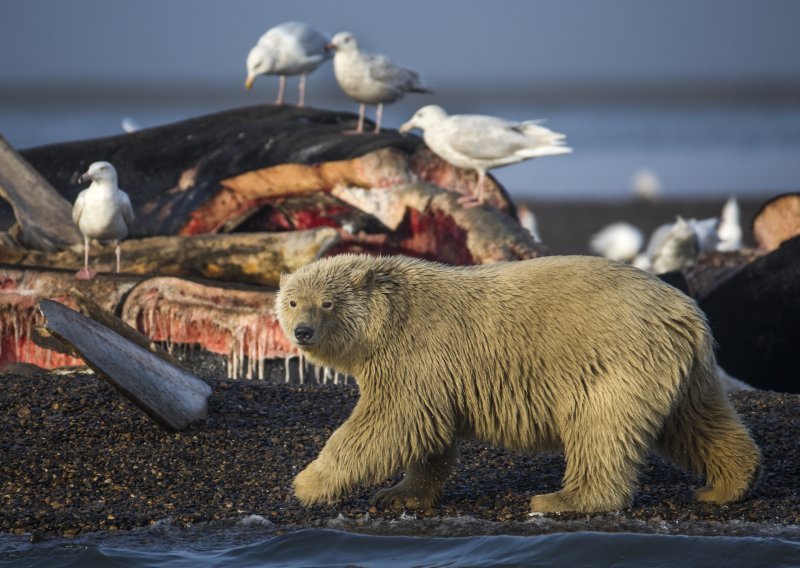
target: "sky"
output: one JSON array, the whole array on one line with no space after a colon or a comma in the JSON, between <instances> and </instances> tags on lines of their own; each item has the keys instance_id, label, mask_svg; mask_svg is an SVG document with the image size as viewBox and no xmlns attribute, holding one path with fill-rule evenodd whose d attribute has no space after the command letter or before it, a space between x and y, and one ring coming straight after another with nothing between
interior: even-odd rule
<instances>
[{"instance_id":1,"label":"sky","mask_svg":"<svg viewBox=\"0 0 800 568\"><path fill-rule=\"evenodd\" d=\"M181 84L237 85L243 81L245 54L268 27L287 20L303 20L328 33L352 31L366 50L380 52L422 72L435 85L460 85L479 81L527 85L550 85L740 81L800 81L800 2L789 0L515 0L405 1L349 0L326 1L212 0L4 0L0 29L0 85L11 90L42 85L120 84L124 85Z\"/></svg>"}]
</instances>

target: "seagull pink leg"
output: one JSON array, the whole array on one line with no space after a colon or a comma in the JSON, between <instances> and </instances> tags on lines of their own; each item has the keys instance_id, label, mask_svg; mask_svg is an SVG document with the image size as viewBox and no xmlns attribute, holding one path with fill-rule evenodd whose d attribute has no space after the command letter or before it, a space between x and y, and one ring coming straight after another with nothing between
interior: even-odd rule
<instances>
[{"instance_id":1,"label":"seagull pink leg","mask_svg":"<svg viewBox=\"0 0 800 568\"><path fill-rule=\"evenodd\" d=\"M366 105L363 103L360 104L359 113L359 119L357 129L358 134L363 132L363 126L365 114Z\"/></svg>"},{"instance_id":2,"label":"seagull pink leg","mask_svg":"<svg viewBox=\"0 0 800 568\"><path fill-rule=\"evenodd\" d=\"M275 102L276 105L283 105L286 83L286 77L283 75L281 75L279 85L279 93L277 98Z\"/></svg>"},{"instance_id":3,"label":"seagull pink leg","mask_svg":"<svg viewBox=\"0 0 800 568\"><path fill-rule=\"evenodd\" d=\"M80 280L91 280L96 274L96 272L89 270L89 257L90 239L85 236L84 239L84 268L76 273L76 278Z\"/></svg>"},{"instance_id":4,"label":"seagull pink leg","mask_svg":"<svg viewBox=\"0 0 800 568\"><path fill-rule=\"evenodd\" d=\"M115 249L116 259L116 272L118 275L121 271L121 246L120 241L118 238L115 242L116 245Z\"/></svg>"},{"instance_id":5,"label":"seagull pink leg","mask_svg":"<svg viewBox=\"0 0 800 568\"><path fill-rule=\"evenodd\" d=\"M299 89L299 98L298 107L305 107L305 90L306 74L301 74L300 78Z\"/></svg>"},{"instance_id":6,"label":"seagull pink leg","mask_svg":"<svg viewBox=\"0 0 800 568\"><path fill-rule=\"evenodd\" d=\"M383 103L378 103L376 111L376 121L374 131L375 134L379 133L383 110Z\"/></svg>"},{"instance_id":7,"label":"seagull pink leg","mask_svg":"<svg viewBox=\"0 0 800 568\"><path fill-rule=\"evenodd\" d=\"M478 179L475 188L477 195L465 195L459 198L457 202L465 208L472 208L484 204L484 190L485 172L482 170L478 170Z\"/></svg>"},{"instance_id":8,"label":"seagull pink leg","mask_svg":"<svg viewBox=\"0 0 800 568\"><path fill-rule=\"evenodd\" d=\"M364 103L360 103L359 112L359 116L358 125L355 130L349 130L342 132L345 134L358 134L363 133L363 127L365 112L366 105Z\"/></svg>"}]
</instances>

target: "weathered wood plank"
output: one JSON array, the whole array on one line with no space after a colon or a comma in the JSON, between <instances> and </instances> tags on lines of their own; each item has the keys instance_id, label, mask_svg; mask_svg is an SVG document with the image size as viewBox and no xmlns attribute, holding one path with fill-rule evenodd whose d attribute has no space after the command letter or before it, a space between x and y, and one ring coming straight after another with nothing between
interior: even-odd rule
<instances>
[{"instance_id":1,"label":"weathered wood plank","mask_svg":"<svg viewBox=\"0 0 800 568\"><path fill-rule=\"evenodd\" d=\"M142 275L163 275L206 278L211 280L230 281L263 285L277 285L281 272L291 272L319 258L339 242L338 232L329 226L316 229L278 233L245 233L214 235L200 235L192 237L166 236L127 240L122 243L122 267L125 274ZM83 266L83 252L79 249L48 253L12 247L0 243L0 263L77 270ZM114 246L92 246L91 267L99 273L112 273L115 266Z\"/></svg>"},{"instance_id":2,"label":"weathered wood plank","mask_svg":"<svg viewBox=\"0 0 800 568\"><path fill-rule=\"evenodd\" d=\"M82 355L87 364L165 429L172 432L181 430L190 424L206 417L208 410L207 401L212 391L210 386L190 373L165 361L144 348L134 344L108 328L89 318L54 301L44 299L38 304L46 320L46 328Z\"/></svg>"},{"instance_id":3,"label":"weathered wood plank","mask_svg":"<svg viewBox=\"0 0 800 568\"><path fill-rule=\"evenodd\" d=\"M26 248L48 251L60 250L82 242L82 238L71 218L72 205L65 199L19 154L0 135L0 195L12 205L20 233L15 237Z\"/></svg>"}]
</instances>

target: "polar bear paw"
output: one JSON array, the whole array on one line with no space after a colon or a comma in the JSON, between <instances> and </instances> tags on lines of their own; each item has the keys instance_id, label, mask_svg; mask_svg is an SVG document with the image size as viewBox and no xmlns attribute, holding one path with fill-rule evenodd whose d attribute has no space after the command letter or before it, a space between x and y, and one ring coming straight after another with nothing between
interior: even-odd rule
<instances>
[{"instance_id":1,"label":"polar bear paw","mask_svg":"<svg viewBox=\"0 0 800 568\"><path fill-rule=\"evenodd\" d=\"M392 487L383 489L377 492L372 501L373 505L382 508L401 510L405 509L420 510L432 508L438 500L439 495L439 491L422 491L418 486L414 487L402 480L401 482Z\"/></svg>"},{"instance_id":2,"label":"polar bear paw","mask_svg":"<svg viewBox=\"0 0 800 568\"><path fill-rule=\"evenodd\" d=\"M330 490L322 473L322 469L318 463L318 461L314 461L295 477L293 484L295 495L302 504L306 506L323 503L334 504L338 496L334 492Z\"/></svg>"}]
</instances>

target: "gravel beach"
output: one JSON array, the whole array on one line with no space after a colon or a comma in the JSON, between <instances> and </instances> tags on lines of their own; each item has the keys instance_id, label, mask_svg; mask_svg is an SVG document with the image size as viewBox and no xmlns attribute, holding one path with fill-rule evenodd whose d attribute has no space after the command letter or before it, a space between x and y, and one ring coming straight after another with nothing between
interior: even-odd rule
<instances>
[{"instance_id":1,"label":"gravel beach","mask_svg":"<svg viewBox=\"0 0 800 568\"><path fill-rule=\"evenodd\" d=\"M377 511L369 504L376 487L359 489L334 506L303 507L292 497L291 480L315 456L332 432L348 416L359 394L354 386L276 384L257 381L208 380L213 388L208 419L174 435L165 432L105 382L89 373L61 374L41 371L27 375L1 375L0 402L0 531L37 540L54 536L72 536L145 527L167 519L181 526L230 521L256 514L268 519L277 531L320 526L387 534L536 534L567 530L588 530L688 534L769 535L800 539L800 501L798 486L800 426L796 419L800 395L765 392L736 393L731 397L765 455L762 482L745 501L721 507L692 501L695 480L654 455L642 472L640 489L631 508L606 514L565 514L531 518L527 510L531 494L558 489L564 463L561 455L524 455L473 443L462 443L460 464L437 508L411 514Z\"/></svg>"}]
</instances>

